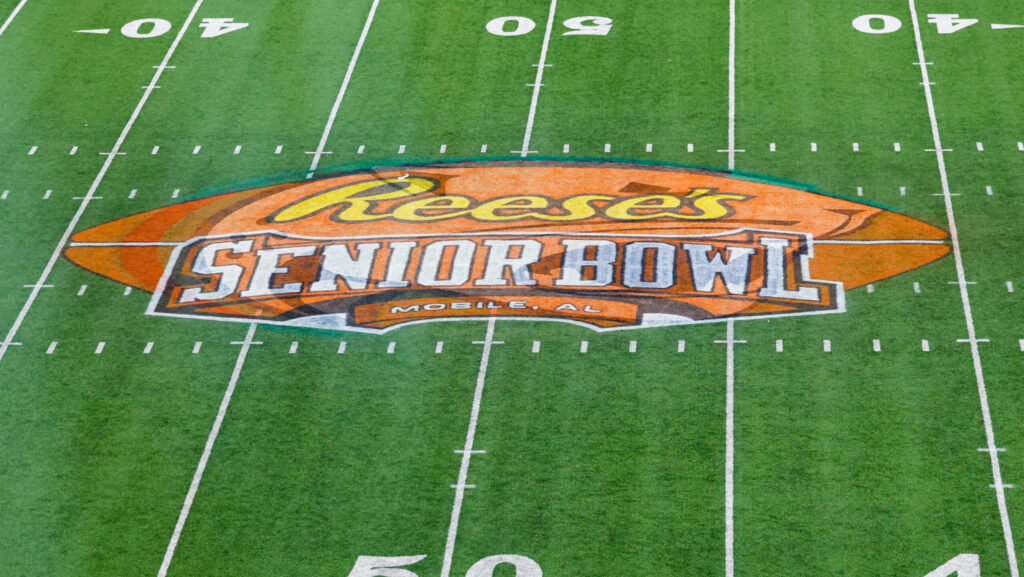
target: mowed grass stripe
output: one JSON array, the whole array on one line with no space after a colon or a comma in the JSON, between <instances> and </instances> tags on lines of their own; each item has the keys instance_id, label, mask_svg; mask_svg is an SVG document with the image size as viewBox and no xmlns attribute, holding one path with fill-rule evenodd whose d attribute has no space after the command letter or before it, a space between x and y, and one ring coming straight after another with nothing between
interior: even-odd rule
<instances>
[{"instance_id":1,"label":"mowed grass stripe","mask_svg":"<svg viewBox=\"0 0 1024 577\"><path fill-rule=\"evenodd\" d=\"M161 76L171 59L177 46L181 41L202 4L203 0L197 0L159 64L155 66L156 70L149 83L144 89L143 95L134 108L111 150L105 153L106 159L89 188L85 193L76 211L57 244L38 279L30 289L27 299L6 334L4 341L0 341L0 362L15 339L21 325L41 291L45 288L49 276L82 216L95 196L107 171L121 152L121 147L153 91L157 88Z\"/></svg>"},{"instance_id":2,"label":"mowed grass stripe","mask_svg":"<svg viewBox=\"0 0 1024 577\"><path fill-rule=\"evenodd\" d=\"M721 382L725 348L710 342L719 335L720 326L654 330L649 334L594 335L585 330L555 326L517 327L521 323L499 323L497 337L506 342L492 353L485 403L475 445L488 453L474 459L472 481L476 486L467 499L452 574L463 574L475 560L488 555L515 553L533 558L547 574L669 574L684 571L711 575L723 573L722 520L724 389ZM529 349L532 335L544 344L524 367L523 352ZM676 338L685 332L689 338L686 354L676 353ZM579 338L588 339L588 352L580 354ZM629 341L638 340L636 353L627 353Z\"/></svg>"},{"instance_id":3,"label":"mowed grass stripe","mask_svg":"<svg viewBox=\"0 0 1024 577\"><path fill-rule=\"evenodd\" d=\"M779 355L758 354L755 349L768 350L772 341L750 338L751 344L738 350L739 379L737 413L737 572L781 572L792 575L853 574L923 575L959 553L980 553L983 567L1005 567L998 516L994 510L985 455L977 452L976 396L959 353L924 355L910 347L871 354L865 343L834 339L832 353L819 353L818 342L787 342L789 352ZM778 334L792 333L791 322L779 322Z\"/></svg>"},{"instance_id":4,"label":"mowed grass stripe","mask_svg":"<svg viewBox=\"0 0 1024 577\"><path fill-rule=\"evenodd\" d=\"M145 342L109 338L101 356L94 354L96 341L62 340L52 354L46 355L46 345L20 349L8 357L0 371L4 386L0 390L4 418L0 420L0 440L4 447L0 476L0 489L6 497L0 504L0 537L5 543L4 572L14 575L108 576L154 573L167 542L168 520L174 518L206 435L236 351L225 340L205 342L202 355L191 355L191 343L176 343L158 338L149 355L141 355Z\"/></svg>"},{"instance_id":5,"label":"mowed grass stripe","mask_svg":"<svg viewBox=\"0 0 1024 577\"><path fill-rule=\"evenodd\" d=\"M879 558L859 553L889 548L881 542L869 542L859 547L846 547L840 555L833 543L851 543L859 533L870 539L903 539L905 553L886 562L904 566L912 573L926 573L957 553L982 551L983 564L1005 563L1005 552L1000 554L997 512L980 507L986 495L985 471L974 447L965 447L979 442L976 415L976 401L963 388L959 377L971 377L969 358L937 359L890 359L873 370L875 358L865 358L860 362L834 357L844 349L843 340L854 346L882 335L907 341L924 332L941 335L949 343L962 334L962 325L949 315L948 299L956 299L955 287L923 298L909 290L881 285L873 296L859 290L851 294L846 318L800 322L800 334L815 336L832 324L844 338L832 340L834 352L828 357L799 355L788 359L760 360L760 355L742 352L740 367L774 382L778 373L800 375L820 363L838 364L833 370L844 376L812 380L813 386L843 389L845 382L858 384L867 379L875 392L879 382L930 390L958 386L957 395L937 395L925 405L920 394L894 395L891 403L880 403L876 410L886 410L887 405L899 404L906 413L890 419L892 427L874 427L876 440L858 435L850 444L851 459L843 459L842 435L832 433L832 428L864 410L862 419L871 418L871 409L822 410L816 420L791 416L785 421L791 429L770 438L772 445L792 445L791 438L801 438L796 429L816 423L821 432L817 436L829 449L808 453L822 455L820 464L808 463L794 471L785 484L804 477L818 478L817 467L830 479L862 479L865 473L874 481L852 481L853 487L843 493L840 511L822 516L821 512L835 505L837 497L833 494L811 497L818 488L811 486L789 501L784 491L771 492L767 487L784 485L775 471L773 481L761 481L772 467L759 457L767 446L763 432L769 412L760 413L757 394L740 407L749 417L739 419L752 433L744 444L753 451L745 465L739 465L740 511L738 531L752 539L761 534L771 534L773 544L755 540L753 550L740 551L739 566L777 570L779 560L796 572L813 560L817 572L847 570L876 572L868 566ZM896 122L889 126L881 119L891 116L923 117L915 69L902 63L899 54L913 56L912 36L902 38L902 46L886 52L885 45L901 42L900 37L882 38L870 46L865 38L847 30L832 30L833 24L845 22L846 14L827 14L820 26L801 28L801 32L814 38L805 44L822 45L834 41L863 46L870 51L845 50L838 47L825 58L809 54L790 58L794 66L775 70L775 77L785 77L787 69L802 75L825 66L837 75L830 85L830 74L816 74L824 86L843 87L838 94L826 91L788 97L791 102L827 99L827 105L844 112L837 119L862 119L857 129L863 134L886 134L894 126L903 131L915 131L914 123ZM934 167L934 158L920 152L901 155L899 164L865 149L871 156L865 163L846 154L831 154L827 160L810 163L780 156L752 155L743 157L750 169L808 181L849 183L852 178L877 180L896 191L898 179L912 191L934 189L934 182L925 177L929 161ZM892 80L885 105L848 98L858 89L843 82L844 70L864 70L878 76L877 70L892 68L895 73L881 76ZM915 437L901 447L891 447L893 440L903 438L923 425L909 425L908 420L931 422L939 415L944 423L953 414L964 415L945 442L961 447L952 457L940 442L935 447ZM890 528L926 516L929 509L942 518L962 518L961 525L970 525L969 531L946 531L941 539L932 532L918 534L907 541L907 534ZM913 214L932 215L932 222L944 221L941 205L929 194L893 195L894 200L910 208ZM936 286L957 278L950 262L909 274ZM764 323L752 323L752 342L760 335L789 336L784 327L793 326L791 320L773 322L771 327ZM924 472L951 469L962 472L976 484L967 490L969 506L949 507L950 499L964 499L963 477L958 475L956 484L950 483L950 474ZM769 118L774 113L797 110L798 106L763 107L757 99L749 99L747 110L754 117ZM766 510L792 516L792 532L779 531ZM847 519L851 516L869 519L889 519L870 531ZM885 456L869 448L873 442L895 451L893 466L884 466ZM747 134L779 132L777 122L750 126ZM863 68L853 65L836 67L837 61L872 57L872 64ZM900 457L918 465L914 474L898 473ZM892 507L878 504L890 500L906 502L910 510L900 514ZM795 378L779 385L799 395L800 379ZM913 326L902 328L885 319L914 318ZM929 369L934 362L949 363L950 368L933 372ZM775 453L777 462L786 459L783 455L801 451L783 450ZM857 459L864 461L857 473L842 468L853 466ZM819 539L807 538L825 531L835 536ZM796 405L778 413L790 415L800 407ZM822 127L804 121L807 132ZM777 556L774 563L766 565L769 554ZM865 499L873 494L878 501L873 505ZM846 515L846 511L863 510L861 514ZM943 540L946 546L936 548L936 540ZM949 484L949 495L944 497L942 490ZM823 517L828 520L827 528L819 523ZM818 514L804 513L808 506ZM886 513L871 509L880 505ZM817 106L804 106L809 110L818 110ZM932 466L920 466L931 459ZM877 392L866 397L880 398ZM922 167L911 172L907 167ZM813 112L804 119L813 120ZM780 164L790 172L779 170Z\"/></svg>"},{"instance_id":6,"label":"mowed grass stripe","mask_svg":"<svg viewBox=\"0 0 1024 577\"><path fill-rule=\"evenodd\" d=\"M471 404L480 350L469 342L479 338L481 322L413 327L403 347L389 355L381 339L355 336L340 356L336 339L305 338L295 356L308 361L296 364L287 352L295 333L276 329L261 329L265 345L252 352L245 369L245 385L238 390L204 481L203 496L195 504L175 562L176 575L205 575L214 566L225 575L250 575L255 572L286 573L300 566L305 574L329 576L349 569L359 555L429 555L416 569L424 574L436 574L440 568L454 491L451 487L462 456L453 452L464 445L467 409ZM413 343L432 343L443 338L449 346L443 355L433 355L433 347L411 349Z\"/></svg>"},{"instance_id":7,"label":"mowed grass stripe","mask_svg":"<svg viewBox=\"0 0 1024 577\"><path fill-rule=\"evenodd\" d=\"M960 228L960 239L968 280L979 283L968 287L979 337L992 342L980 345L994 430L1000 449L999 457L1005 484L1024 485L1024 441L1017 428L1023 401L1018 389L1024 369L1024 355L1018 343L1024 336L1019 312L1021 293L1016 287L1024 286L1024 262L1014 256L1020 251L1019 223L1024 201L1013 190L1021 171L1016 167L1022 153L1015 145L1024 133L1016 95L1024 86L1016 75L1004 73L1012 69L1014 56L1024 44L1018 30L995 31L987 28L991 22L1017 23L1016 17L1002 2L982 2L963 16L981 18L980 23L946 38L923 33L929 59L937 63L929 69L936 100L936 109L945 147L954 149L945 156L952 191L961 195L953 199ZM1019 536L1018 520L1024 518L1024 504L1014 489L1007 492L1008 513ZM979 153L973 143L985 139L985 152ZM986 195L985 186L992 186L993 196ZM1011 282L1016 292L1008 292L1006 282ZM981 453L978 458L985 460L989 455Z\"/></svg>"},{"instance_id":8,"label":"mowed grass stripe","mask_svg":"<svg viewBox=\"0 0 1024 577\"><path fill-rule=\"evenodd\" d=\"M79 204L73 197L83 197L105 160L98 152L109 150L154 72L151 66L159 61L167 49L169 39L131 40L122 37L86 38L71 31L85 22L112 21L138 10L168 18L182 18L184 13L151 2L94 6L71 11L42 3L34 3L19 16L18 29L5 34L0 45L0 67L0 76L11 80L0 96L0 132L5 136L0 146L0 191L10 191L0 203L0 259L19 264L0 283L0 329L5 335L30 292L22 286L35 282ZM74 157L67 154L74 145L81 147ZM39 147L34 155L27 154L33 146ZM45 190L54 191L44 202Z\"/></svg>"}]
</instances>

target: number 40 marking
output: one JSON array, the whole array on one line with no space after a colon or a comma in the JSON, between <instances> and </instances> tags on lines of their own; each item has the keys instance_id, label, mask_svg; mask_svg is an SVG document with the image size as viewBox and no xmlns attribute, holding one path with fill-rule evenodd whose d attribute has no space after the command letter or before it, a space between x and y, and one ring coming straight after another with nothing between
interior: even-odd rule
<instances>
[{"instance_id":1,"label":"number 40 marking","mask_svg":"<svg viewBox=\"0 0 1024 577\"><path fill-rule=\"evenodd\" d=\"M852 26L858 31L870 34L886 34L898 31L903 26L900 19L890 15L878 14L867 14L855 18L852 22ZM978 23L979 19L969 18L962 18L957 14L927 14L928 22L935 25L938 34L951 34Z\"/></svg>"}]
</instances>

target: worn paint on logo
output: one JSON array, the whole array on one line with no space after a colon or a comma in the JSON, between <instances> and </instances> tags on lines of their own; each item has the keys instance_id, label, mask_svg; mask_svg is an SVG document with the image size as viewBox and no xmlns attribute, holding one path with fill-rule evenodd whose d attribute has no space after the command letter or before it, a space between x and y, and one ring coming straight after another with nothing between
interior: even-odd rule
<instances>
[{"instance_id":1,"label":"worn paint on logo","mask_svg":"<svg viewBox=\"0 0 1024 577\"><path fill-rule=\"evenodd\" d=\"M703 170L607 163L521 161L426 165L370 170L219 195L130 216L76 234L65 255L74 263L120 282L153 292L150 314L379 332L409 323L491 317L567 321L600 330L770 316L843 312L844 291L905 272L939 259L949 252L945 230L878 207L795 188Z\"/></svg>"}]
</instances>

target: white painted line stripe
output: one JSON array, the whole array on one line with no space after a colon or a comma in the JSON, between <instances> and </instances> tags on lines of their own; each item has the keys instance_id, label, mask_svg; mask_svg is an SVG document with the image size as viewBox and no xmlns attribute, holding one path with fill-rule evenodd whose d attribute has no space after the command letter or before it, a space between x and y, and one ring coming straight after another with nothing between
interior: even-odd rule
<instances>
[{"instance_id":1,"label":"white painted line stripe","mask_svg":"<svg viewBox=\"0 0 1024 577\"><path fill-rule=\"evenodd\" d=\"M906 196L906 187L904 186L900 186L899 189L900 196Z\"/></svg>"},{"instance_id":2,"label":"white painted line stripe","mask_svg":"<svg viewBox=\"0 0 1024 577\"><path fill-rule=\"evenodd\" d=\"M488 147L488 145L487 144L483 144L482 146L481 144L480 153L482 154L487 153Z\"/></svg>"},{"instance_id":3,"label":"white painted line stripe","mask_svg":"<svg viewBox=\"0 0 1024 577\"><path fill-rule=\"evenodd\" d=\"M784 343L783 339L777 339L775 343L775 348L776 352L780 352L780 353L784 351Z\"/></svg>"},{"instance_id":4,"label":"white painted line stripe","mask_svg":"<svg viewBox=\"0 0 1024 577\"><path fill-rule=\"evenodd\" d=\"M233 154L236 155L240 154L242 147L241 145L237 145L235 146Z\"/></svg>"},{"instance_id":5,"label":"white painted line stripe","mask_svg":"<svg viewBox=\"0 0 1024 577\"><path fill-rule=\"evenodd\" d=\"M873 284L868 283L870 284L866 285L866 292L869 293L869 294L874 292L874 288Z\"/></svg>"},{"instance_id":6,"label":"white painted line stripe","mask_svg":"<svg viewBox=\"0 0 1024 577\"><path fill-rule=\"evenodd\" d=\"M202 146L200 145L196 145L193 150L192 153L194 155L198 155L200 152L202 148Z\"/></svg>"},{"instance_id":7,"label":"white painted line stripe","mask_svg":"<svg viewBox=\"0 0 1024 577\"><path fill-rule=\"evenodd\" d=\"M151 353L152 350L154 345L154 342L151 341L147 342L142 353L147 355Z\"/></svg>"},{"instance_id":8,"label":"white painted line stripe","mask_svg":"<svg viewBox=\"0 0 1024 577\"><path fill-rule=\"evenodd\" d=\"M0 200L5 200L7 199L10 192L9 190L3 190L0 194Z\"/></svg>"},{"instance_id":9,"label":"white painted line stripe","mask_svg":"<svg viewBox=\"0 0 1024 577\"><path fill-rule=\"evenodd\" d=\"M54 341L49 344L49 345L46 351L47 356L48 355L52 355L55 351L58 345L58 341Z\"/></svg>"},{"instance_id":10,"label":"white painted line stripe","mask_svg":"<svg viewBox=\"0 0 1024 577\"><path fill-rule=\"evenodd\" d=\"M980 452L990 452L991 449L987 448L978 448L977 451ZM1004 448L996 448L995 451L1000 452L1004 452L1007 450Z\"/></svg>"},{"instance_id":11,"label":"white painted line stripe","mask_svg":"<svg viewBox=\"0 0 1024 577\"><path fill-rule=\"evenodd\" d=\"M123 296L127 296L131 294L132 291L132 287L130 286L126 286L123 292Z\"/></svg>"},{"instance_id":12,"label":"white painted line stripe","mask_svg":"<svg viewBox=\"0 0 1024 577\"><path fill-rule=\"evenodd\" d=\"M400 145L398 149L398 154L404 154L406 150L406 145Z\"/></svg>"},{"instance_id":13,"label":"white painted line stripe","mask_svg":"<svg viewBox=\"0 0 1024 577\"><path fill-rule=\"evenodd\" d=\"M365 145L360 145L357 150L357 154L363 154L365 151Z\"/></svg>"},{"instance_id":14,"label":"white painted line stripe","mask_svg":"<svg viewBox=\"0 0 1024 577\"><path fill-rule=\"evenodd\" d=\"M606 143L604 146L604 152L606 153L610 153L611 151L611 145L610 143Z\"/></svg>"},{"instance_id":15,"label":"white painted line stripe","mask_svg":"<svg viewBox=\"0 0 1024 577\"><path fill-rule=\"evenodd\" d=\"M53 192L53 190L51 189L49 189L44 192L43 199L45 200L50 198Z\"/></svg>"},{"instance_id":16,"label":"white painted line stripe","mask_svg":"<svg viewBox=\"0 0 1024 577\"><path fill-rule=\"evenodd\" d=\"M73 146L70 150L69 155L76 155L79 149L79 147L77 146Z\"/></svg>"},{"instance_id":17,"label":"white painted line stripe","mask_svg":"<svg viewBox=\"0 0 1024 577\"><path fill-rule=\"evenodd\" d=\"M28 155L35 155L38 150L38 146L32 146L29 150Z\"/></svg>"},{"instance_id":18,"label":"white painted line stripe","mask_svg":"<svg viewBox=\"0 0 1024 577\"><path fill-rule=\"evenodd\" d=\"M993 194L993 188L991 185L987 185L985 188L986 192L986 195L992 196Z\"/></svg>"},{"instance_id":19,"label":"white painted line stripe","mask_svg":"<svg viewBox=\"0 0 1024 577\"><path fill-rule=\"evenodd\" d=\"M541 343L540 341L533 341L532 346L532 353L540 353Z\"/></svg>"},{"instance_id":20,"label":"white painted line stripe","mask_svg":"<svg viewBox=\"0 0 1024 577\"><path fill-rule=\"evenodd\" d=\"M900 152L901 150L901 144L898 142L894 142L893 147L895 152Z\"/></svg>"},{"instance_id":21,"label":"white painted line stripe","mask_svg":"<svg viewBox=\"0 0 1024 577\"><path fill-rule=\"evenodd\" d=\"M100 354L103 352L106 343L104 341L100 341L97 345L94 354Z\"/></svg>"},{"instance_id":22,"label":"white painted line stripe","mask_svg":"<svg viewBox=\"0 0 1024 577\"><path fill-rule=\"evenodd\" d=\"M388 345L387 350L387 354L394 354L396 345L395 341L391 341Z\"/></svg>"},{"instance_id":23,"label":"white painted line stripe","mask_svg":"<svg viewBox=\"0 0 1024 577\"><path fill-rule=\"evenodd\" d=\"M338 349L337 354L343 354L346 352L347 344L345 341L340 341Z\"/></svg>"},{"instance_id":24,"label":"white painted line stripe","mask_svg":"<svg viewBox=\"0 0 1024 577\"><path fill-rule=\"evenodd\" d=\"M77 296L83 296L87 290L87 286L88 285L85 284L81 285L77 293Z\"/></svg>"},{"instance_id":25,"label":"white painted line stripe","mask_svg":"<svg viewBox=\"0 0 1024 577\"><path fill-rule=\"evenodd\" d=\"M589 343L588 341L581 341L580 348L580 353L588 353Z\"/></svg>"},{"instance_id":26,"label":"white painted line stripe","mask_svg":"<svg viewBox=\"0 0 1024 577\"><path fill-rule=\"evenodd\" d=\"M813 152L817 152L818 150L817 143L815 142L811 142L810 146L810 150Z\"/></svg>"},{"instance_id":27,"label":"white painted line stripe","mask_svg":"<svg viewBox=\"0 0 1024 577\"><path fill-rule=\"evenodd\" d=\"M277 145L275 149L274 154L277 155L281 154L283 150L283 145Z\"/></svg>"},{"instance_id":28,"label":"white painted line stripe","mask_svg":"<svg viewBox=\"0 0 1024 577\"><path fill-rule=\"evenodd\" d=\"M637 349L637 341L633 340L632 339L629 343L629 349L628 349L630 353L635 353Z\"/></svg>"},{"instance_id":29,"label":"white painted line stripe","mask_svg":"<svg viewBox=\"0 0 1024 577\"><path fill-rule=\"evenodd\" d=\"M471 458L474 451L474 441L480 413L490 354L494 342L493 337L495 321L493 317L488 320L485 339L483 345L467 432L462 455L457 483L454 487L456 491L447 536L441 572L441 577L449 577L450 573L461 510L464 498Z\"/></svg>"},{"instance_id":30,"label":"white painted line stripe","mask_svg":"<svg viewBox=\"0 0 1024 577\"><path fill-rule=\"evenodd\" d=\"M653 150L653 144L651 143L647 143L645 147L645 151L648 153L652 152Z\"/></svg>"},{"instance_id":31,"label":"white painted line stripe","mask_svg":"<svg viewBox=\"0 0 1024 577\"><path fill-rule=\"evenodd\" d=\"M1024 151L1024 142L1020 142L1020 140L1017 144L1018 150L1020 151Z\"/></svg>"},{"instance_id":32,"label":"white painted line stripe","mask_svg":"<svg viewBox=\"0 0 1024 577\"><path fill-rule=\"evenodd\" d=\"M567 143L563 145L562 153L567 154L570 152L570 144Z\"/></svg>"},{"instance_id":33,"label":"white painted line stripe","mask_svg":"<svg viewBox=\"0 0 1024 577\"><path fill-rule=\"evenodd\" d=\"M353 74L362 49L364 45L380 1L374 0L372 4L348 66L338 93L330 111L326 125L322 134L309 171L314 173L319 165L320 158L326 149L327 142Z\"/></svg>"},{"instance_id":34,"label":"white painted line stripe","mask_svg":"<svg viewBox=\"0 0 1024 577\"><path fill-rule=\"evenodd\" d=\"M298 346L300 344L296 341L292 341L289 348L289 354L295 354L298 350Z\"/></svg>"},{"instance_id":35,"label":"white painted line stripe","mask_svg":"<svg viewBox=\"0 0 1024 577\"><path fill-rule=\"evenodd\" d=\"M184 21L178 33L153 76L149 87L147 87L117 139L111 153L107 154L102 166L61 237L35 285L42 288L62 254L70 238L114 160L119 154L120 149L152 93L164 69L191 25L204 0L197 0ZM8 348L7 343L12 341L39 294L40 288L34 288L10 328L5 339L0 345L0 362L5 355Z\"/></svg>"},{"instance_id":36,"label":"white painted line stripe","mask_svg":"<svg viewBox=\"0 0 1024 577\"><path fill-rule=\"evenodd\" d=\"M152 147L151 155L157 155L160 149L160 147L159 145Z\"/></svg>"},{"instance_id":37,"label":"white painted line stripe","mask_svg":"<svg viewBox=\"0 0 1024 577\"><path fill-rule=\"evenodd\" d=\"M128 197L129 199L133 199L135 198L138 191L137 189L132 189L129 194Z\"/></svg>"},{"instance_id":38,"label":"white painted line stripe","mask_svg":"<svg viewBox=\"0 0 1024 577\"><path fill-rule=\"evenodd\" d=\"M914 282L913 285L913 291L918 294L921 293L921 290L919 282Z\"/></svg>"},{"instance_id":39,"label":"white painted line stripe","mask_svg":"<svg viewBox=\"0 0 1024 577\"><path fill-rule=\"evenodd\" d=\"M930 344L928 340L922 340L921 343L921 348L923 352L930 352Z\"/></svg>"},{"instance_id":40,"label":"white painted line stripe","mask_svg":"<svg viewBox=\"0 0 1024 577\"><path fill-rule=\"evenodd\" d=\"M984 147L982 142L976 142L976 145L977 151L984 151Z\"/></svg>"},{"instance_id":41,"label":"white painted line stripe","mask_svg":"<svg viewBox=\"0 0 1024 577\"><path fill-rule=\"evenodd\" d=\"M554 23L557 4L557 0L552 0L549 7L549 12L544 35L534 83L530 106L521 149L519 153L521 157L527 157L530 152L530 145L542 83L544 70L548 67L546 60ZM447 573L443 572L441 577L447 577Z\"/></svg>"},{"instance_id":42,"label":"white painted line stripe","mask_svg":"<svg viewBox=\"0 0 1024 577\"><path fill-rule=\"evenodd\" d=\"M694 147L693 143L688 143L687 146L687 152L690 153L694 152ZM732 148L734 147L729 147L730 150L734 149Z\"/></svg>"},{"instance_id":43,"label":"white painted line stripe","mask_svg":"<svg viewBox=\"0 0 1024 577\"><path fill-rule=\"evenodd\" d=\"M857 196L863 196L863 187L858 187L856 188Z\"/></svg>"},{"instance_id":44,"label":"white painted line stripe","mask_svg":"<svg viewBox=\"0 0 1024 577\"><path fill-rule=\"evenodd\" d=\"M1006 284L1007 292L1012 293L1014 292L1014 286L1012 281L1007 281Z\"/></svg>"},{"instance_id":45,"label":"white painted line stripe","mask_svg":"<svg viewBox=\"0 0 1024 577\"><path fill-rule=\"evenodd\" d=\"M735 567L734 544L734 463L735 457L734 434L734 410L735 406L734 383L735 373L734 322L731 318L726 320L726 338L727 342L726 357L725 460L724 471L725 475L724 486L724 577L734 577ZM735 170L736 66L736 0L729 0L728 63L728 119L727 134L728 152L727 161L729 170ZM692 143L688 147L692 152Z\"/></svg>"},{"instance_id":46,"label":"white painted line stripe","mask_svg":"<svg viewBox=\"0 0 1024 577\"><path fill-rule=\"evenodd\" d=\"M435 346L435 354L442 354L443 352L444 346L444 342L442 341L437 341L436 345Z\"/></svg>"},{"instance_id":47,"label":"white painted line stripe","mask_svg":"<svg viewBox=\"0 0 1024 577\"><path fill-rule=\"evenodd\" d=\"M1024 339L1019 339L1019 346L1021 351L1024 352Z\"/></svg>"},{"instance_id":48,"label":"white painted line stripe","mask_svg":"<svg viewBox=\"0 0 1024 577\"><path fill-rule=\"evenodd\" d=\"M832 344L830 340L823 340L823 351L827 353L831 352L832 350Z\"/></svg>"},{"instance_id":49,"label":"white painted line stripe","mask_svg":"<svg viewBox=\"0 0 1024 577\"><path fill-rule=\"evenodd\" d=\"M15 18L27 2L27 0L21 0L8 17L0 28L0 37L5 32L14 20Z\"/></svg>"},{"instance_id":50,"label":"white painted line stripe","mask_svg":"<svg viewBox=\"0 0 1024 577\"><path fill-rule=\"evenodd\" d=\"M976 334L963 261L942 144L926 65L921 64L920 69L936 156L937 166L941 183L949 231L958 278L964 317L971 344L971 353L987 442L987 446L990 450L990 462L1006 550L1011 577L1020 577L1015 548L1003 484L995 437L980 354L976 340ZM908 0L908 6L912 21L916 47L920 63L926 62L921 31L916 8L915 0Z\"/></svg>"},{"instance_id":51,"label":"white painted line stripe","mask_svg":"<svg viewBox=\"0 0 1024 577\"><path fill-rule=\"evenodd\" d=\"M201 350L203 342L201 341L196 341L192 349L192 354L199 354Z\"/></svg>"},{"instance_id":52,"label":"white painted line stripe","mask_svg":"<svg viewBox=\"0 0 1024 577\"><path fill-rule=\"evenodd\" d=\"M678 340L677 343L677 353L685 353L686 344L686 340Z\"/></svg>"},{"instance_id":53,"label":"white painted line stripe","mask_svg":"<svg viewBox=\"0 0 1024 577\"><path fill-rule=\"evenodd\" d=\"M872 348L873 352L881 352L881 347L880 340L876 339L872 341Z\"/></svg>"},{"instance_id":54,"label":"white painted line stripe","mask_svg":"<svg viewBox=\"0 0 1024 577\"><path fill-rule=\"evenodd\" d=\"M440 147L439 151L441 154L445 154L447 150L447 146L446 144L442 144Z\"/></svg>"},{"instance_id":55,"label":"white painted line stripe","mask_svg":"<svg viewBox=\"0 0 1024 577\"><path fill-rule=\"evenodd\" d=\"M860 152L859 143L855 142L853 143L852 144L852 150L855 152Z\"/></svg>"},{"instance_id":56,"label":"white painted line stripe","mask_svg":"<svg viewBox=\"0 0 1024 577\"><path fill-rule=\"evenodd\" d=\"M769 152L776 152L776 144L775 142L771 142L769 145Z\"/></svg>"},{"instance_id":57,"label":"white painted line stripe","mask_svg":"<svg viewBox=\"0 0 1024 577\"><path fill-rule=\"evenodd\" d=\"M158 577L166 577L168 570L204 473L239 378L247 355L251 346L257 344L252 340L258 324L250 323L245 339L241 344L241 348L238 355L227 387L189 488L158 573Z\"/></svg>"},{"instance_id":58,"label":"white painted line stripe","mask_svg":"<svg viewBox=\"0 0 1024 577\"><path fill-rule=\"evenodd\" d=\"M171 198L178 198L179 195L181 191L179 190L181 189L175 189L172 191Z\"/></svg>"}]
</instances>

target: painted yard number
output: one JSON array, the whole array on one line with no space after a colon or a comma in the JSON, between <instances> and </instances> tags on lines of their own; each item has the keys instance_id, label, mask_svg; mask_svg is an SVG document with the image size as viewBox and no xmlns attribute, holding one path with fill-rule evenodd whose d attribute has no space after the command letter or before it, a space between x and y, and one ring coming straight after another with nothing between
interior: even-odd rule
<instances>
[{"instance_id":1,"label":"painted yard number","mask_svg":"<svg viewBox=\"0 0 1024 577\"><path fill-rule=\"evenodd\" d=\"M355 564L347 577L419 577L416 573L404 568L425 559L427 555L393 557L363 556L358 557ZM515 569L514 577L543 577L542 569L534 560L521 555L494 555L479 560L466 572L466 577L493 577L499 565L509 565ZM923 577L981 577L979 556L975 554L959 554Z\"/></svg>"},{"instance_id":2,"label":"painted yard number","mask_svg":"<svg viewBox=\"0 0 1024 577\"><path fill-rule=\"evenodd\" d=\"M591 35L606 36L610 32L613 22L611 18L596 16L581 16L565 20L563 24L568 30L561 35ZM499 36L519 36L527 34L536 28L536 23L530 18L519 16L507 16L493 19L485 25L486 30L492 34Z\"/></svg>"},{"instance_id":3,"label":"painted yard number","mask_svg":"<svg viewBox=\"0 0 1024 577\"><path fill-rule=\"evenodd\" d=\"M124 37L140 39L154 38L164 35L172 29L172 23L164 19L156 18L143 18L126 23L120 30ZM213 38L249 27L249 23L235 22L233 18L204 18L198 26L203 29L201 38Z\"/></svg>"},{"instance_id":4,"label":"painted yard number","mask_svg":"<svg viewBox=\"0 0 1024 577\"><path fill-rule=\"evenodd\" d=\"M859 31L870 34L885 34L895 32L901 29L902 25L901 20L893 16L880 14L867 14L855 18L852 22L852 27ZM957 14L927 14L928 22L935 25L938 34L952 34L977 23L979 19L967 18L962 18Z\"/></svg>"},{"instance_id":5,"label":"painted yard number","mask_svg":"<svg viewBox=\"0 0 1024 577\"><path fill-rule=\"evenodd\" d=\"M372 556L359 556L347 577L419 577L415 572L402 568L416 563L424 559L426 555L416 556L384 557ZM542 577L543 573L539 565L530 558L520 555L493 555L479 560L466 572L466 577L493 577L498 565L509 565L515 570L514 577ZM945 577L947 576L930 575L926 577ZM973 577L966 574L959 577Z\"/></svg>"}]
</instances>

